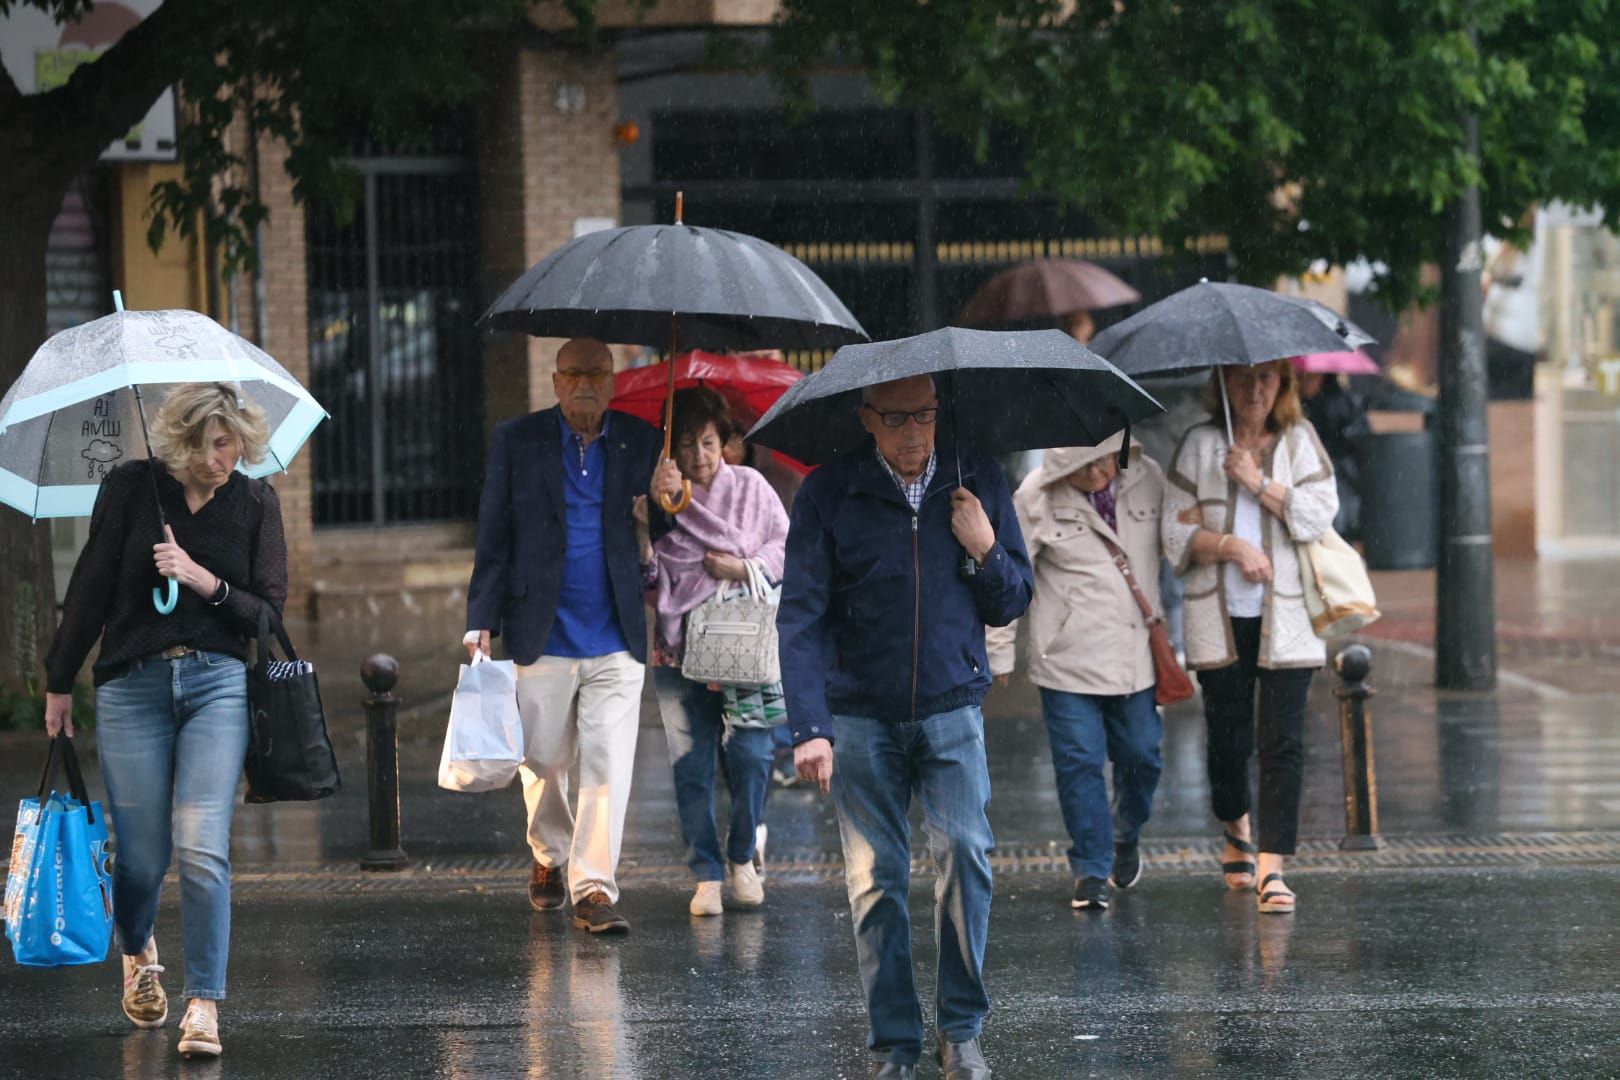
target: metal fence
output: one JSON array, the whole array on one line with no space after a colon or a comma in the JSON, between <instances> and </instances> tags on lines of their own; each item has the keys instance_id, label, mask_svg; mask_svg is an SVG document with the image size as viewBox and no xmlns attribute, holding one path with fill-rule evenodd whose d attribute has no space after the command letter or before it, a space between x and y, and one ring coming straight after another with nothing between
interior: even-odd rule
<instances>
[{"instance_id":1,"label":"metal fence","mask_svg":"<svg viewBox=\"0 0 1620 1080\"><path fill-rule=\"evenodd\" d=\"M475 330L479 241L474 174L467 158L394 156L353 159L364 180L363 193L353 217L345 222L329 207L312 206L307 216L312 391L333 416L317 430L314 442L314 515L317 525L350 525L464 519L475 513L482 458L482 357Z\"/></svg>"}]
</instances>

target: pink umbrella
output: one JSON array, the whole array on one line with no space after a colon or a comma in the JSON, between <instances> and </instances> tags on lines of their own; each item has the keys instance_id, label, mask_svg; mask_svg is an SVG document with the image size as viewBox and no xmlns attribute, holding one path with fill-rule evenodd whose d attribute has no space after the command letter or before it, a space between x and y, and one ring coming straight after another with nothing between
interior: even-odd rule
<instances>
[{"instance_id":1,"label":"pink umbrella","mask_svg":"<svg viewBox=\"0 0 1620 1080\"><path fill-rule=\"evenodd\" d=\"M1376 375L1381 373L1380 366L1370 357L1359 351L1316 353L1292 357L1292 363L1297 372L1306 373L1363 375Z\"/></svg>"}]
</instances>

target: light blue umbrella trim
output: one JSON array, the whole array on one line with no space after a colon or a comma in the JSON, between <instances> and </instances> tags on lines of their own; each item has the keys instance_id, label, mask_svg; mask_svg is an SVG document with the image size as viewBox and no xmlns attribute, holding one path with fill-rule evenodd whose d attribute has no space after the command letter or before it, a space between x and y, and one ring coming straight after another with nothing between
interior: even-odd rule
<instances>
[{"instance_id":1,"label":"light blue umbrella trim","mask_svg":"<svg viewBox=\"0 0 1620 1080\"><path fill-rule=\"evenodd\" d=\"M54 485L38 490L36 518L77 517L91 515L101 484L79 484L75 485Z\"/></svg>"},{"instance_id":2,"label":"light blue umbrella trim","mask_svg":"<svg viewBox=\"0 0 1620 1080\"><path fill-rule=\"evenodd\" d=\"M100 484L54 485L41 489L36 484L0 467L0 502L12 507L36 520L50 518L88 516L92 512Z\"/></svg>"},{"instance_id":3,"label":"light blue umbrella trim","mask_svg":"<svg viewBox=\"0 0 1620 1080\"><path fill-rule=\"evenodd\" d=\"M299 400L273 433L266 458L258 464L244 469L248 476L262 477L285 471L315 429L329 415L311 397Z\"/></svg>"},{"instance_id":4,"label":"light blue umbrella trim","mask_svg":"<svg viewBox=\"0 0 1620 1080\"><path fill-rule=\"evenodd\" d=\"M98 396L135 385L203 382L209 380L231 382L261 381L273 385L301 401L307 401L319 408L307 390L295 381L286 379L256 364L239 364L233 360L221 359L210 364L193 361L139 362L120 365L28 398L15 401L0 422L0 433L15 424L82 403Z\"/></svg>"}]
</instances>

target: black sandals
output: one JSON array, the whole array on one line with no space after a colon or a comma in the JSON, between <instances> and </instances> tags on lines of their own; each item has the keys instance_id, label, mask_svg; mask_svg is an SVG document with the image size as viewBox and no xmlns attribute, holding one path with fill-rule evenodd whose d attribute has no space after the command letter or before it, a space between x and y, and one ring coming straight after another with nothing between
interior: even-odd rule
<instances>
[{"instance_id":1,"label":"black sandals","mask_svg":"<svg viewBox=\"0 0 1620 1080\"><path fill-rule=\"evenodd\" d=\"M1227 887L1234 890L1248 889L1256 872L1256 864L1253 858L1257 853L1256 847L1251 843L1238 837L1228 831L1223 834L1227 844L1251 857L1244 860L1222 861L1221 866L1223 874L1227 875ZM1251 881L1234 883L1230 878L1239 875L1247 875Z\"/></svg>"},{"instance_id":2,"label":"black sandals","mask_svg":"<svg viewBox=\"0 0 1620 1080\"><path fill-rule=\"evenodd\" d=\"M1266 876L1256 888L1258 912L1263 913L1290 914L1295 911L1296 897L1285 885L1282 889L1266 891L1273 882L1283 882L1283 874L1273 873Z\"/></svg>"}]
</instances>

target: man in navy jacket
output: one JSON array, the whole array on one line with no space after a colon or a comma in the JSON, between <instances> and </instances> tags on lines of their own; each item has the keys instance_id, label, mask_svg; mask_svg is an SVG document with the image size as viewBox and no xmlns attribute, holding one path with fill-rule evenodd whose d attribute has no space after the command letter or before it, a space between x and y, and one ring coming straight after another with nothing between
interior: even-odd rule
<instances>
[{"instance_id":1,"label":"man in navy jacket","mask_svg":"<svg viewBox=\"0 0 1620 1080\"><path fill-rule=\"evenodd\" d=\"M948 1080L990 1076L977 1042L989 1004L981 973L991 897L991 832L985 812L990 794L980 703L991 681L983 627L1006 625L1023 614L1032 596L1032 572L1005 480L993 458L963 452L960 483L953 453L935 454L936 391L925 376L868 388L859 410L875 444L810 474L794 503L778 624L782 673L798 773L832 793L838 811L857 951L870 1022L868 1045L879 1057L875 1077L912 1077L925 1033L914 984L907 900L910 862L908 808L914 794L921 803L938 870L937 1054ZM973 574L959 572L964 552L974 560Z\"/></svg>"},{"instance_id":2,"label":"man in navy jacket","mask_svg":"<svg viewBox=\"0 0 1620 1080\"><path fill-rule=\"evenodd\" d=\"M613 908L619 897L615 877L629 795L646 658L644 604L632 508L635 497L647 493L661 447L659 431L633 416L607 409L613 388L612 354L593 339L573 339L560 350L553 379L559 406L502 422L494 431L480 502L475 563L468 589L466 642L470 653L489 652L491 638L501 634L517 667L518 701L527 744L521 769L533 861L528 895L535 910L560 910L572 899L575 925L594 933L623 933L629 925ZM580 768L578 819L568 803L568 774L577 751Z\"/></svg>"}]
</instances>

